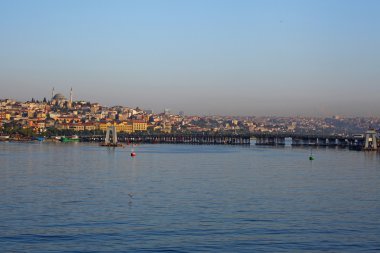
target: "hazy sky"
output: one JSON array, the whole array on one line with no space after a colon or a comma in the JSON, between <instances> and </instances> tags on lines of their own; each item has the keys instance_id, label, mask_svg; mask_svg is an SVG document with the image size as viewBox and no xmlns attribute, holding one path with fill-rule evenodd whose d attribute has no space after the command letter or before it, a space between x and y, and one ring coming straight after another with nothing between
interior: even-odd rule
<instances>
[{"instance_id":1,"label":"hazy sky","mask_svg":"<svg viewBox=\"0 0 380 253\"><path fill-rule=\"evenodd\" d=\"M96 101L106 105L122 105L152 109L157 112L170 107L174 112L182 110L187 114L256 115L302 115L329 116L334 114L368 116L380 116L380 0L355 1L341 0L257 1L251 0L206 0L96 1L92 0L32 1L0 0L0 98L8 97L20 100L49 97L53 86L56 91L68 96L70 87L74 87L74 99Z\"/></svg>"}]
</instances>

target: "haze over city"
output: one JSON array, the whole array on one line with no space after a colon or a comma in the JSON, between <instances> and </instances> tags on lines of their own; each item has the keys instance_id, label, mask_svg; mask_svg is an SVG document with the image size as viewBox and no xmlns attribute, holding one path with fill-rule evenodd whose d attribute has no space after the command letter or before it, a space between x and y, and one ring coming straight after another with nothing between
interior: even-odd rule
<instances>
[{"instance_id":1,"label":"haze over city","mask_svg":"<svg viewBox=\"0 0 380 253\"><path fill-rule=\"evenodd\" d=\"M103 104L136 106L161 112L165 108L192 114L247 115L296 115L327 116L337 114L349 116L379 116L380 71L380 28L380 1L205 1L0 1L0 78L1 96L22 100L49 97L54 86L56 92L68 95L70 87L74 87L74 99L97 101Z\"/></svg>"}]
</instances>

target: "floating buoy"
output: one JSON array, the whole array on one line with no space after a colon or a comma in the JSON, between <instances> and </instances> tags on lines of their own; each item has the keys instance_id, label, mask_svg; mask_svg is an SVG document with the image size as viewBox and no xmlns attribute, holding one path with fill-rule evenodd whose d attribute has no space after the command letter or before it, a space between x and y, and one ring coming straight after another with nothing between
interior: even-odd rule
<instances>
[{"instance_id":1,"label":"floating buoy","mask_svg":"<svg viewBox=\"0 0 380 253\"><path fill-rule=\"evenodd\" d=\"M312 148L310 151L309 159L310 161L314 160L314 158L312 152Z\"/></svg>"},{"instance_id":2,"label":"floating buoy","mask_svg":"<svg viewBox=\"0 0 380 253\"><path fill-rule=\"evenodd\" d=\"M136 155L136 153L135 152L131 152L131 157L135 157Z\"/></svg>"}]
</instances>

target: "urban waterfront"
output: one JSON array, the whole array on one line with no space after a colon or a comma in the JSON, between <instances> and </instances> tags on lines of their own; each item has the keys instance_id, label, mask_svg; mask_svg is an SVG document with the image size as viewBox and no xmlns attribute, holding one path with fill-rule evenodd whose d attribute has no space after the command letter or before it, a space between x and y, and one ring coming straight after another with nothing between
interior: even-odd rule
<instances>
[{"instance_id":1,"label":"urban waterfront","mask_svg":"<svg viewBox=\"0 0 380 253\"><path fill-rule=\"evenodd\" d=\"M88 143L20 143L2 142L0 146L0 188L2 195L0 202L0 247L3 252L156 252L160 251L185 252L269 252L326 251L337 252L380 251L380 154L375 152L359 152L336 148L318 148L313 150L314 161L309 161L310 149L298 147L276 147L201 145L144 144L134 147L137 157L130 157L131 147L119 148L108 148Z\"/></svg>"}]
</instances>

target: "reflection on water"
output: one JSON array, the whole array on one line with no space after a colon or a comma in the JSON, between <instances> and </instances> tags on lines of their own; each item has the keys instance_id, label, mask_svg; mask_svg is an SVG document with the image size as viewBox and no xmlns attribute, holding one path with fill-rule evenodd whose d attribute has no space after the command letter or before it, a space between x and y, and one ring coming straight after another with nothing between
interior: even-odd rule
<instances>
[{"instance_id":1,"label":"reflection on water","mask_svg":"<svg viewBox=\"0 0 380 253\"><path fill-rule=\"evenodd\" d=\"M335 252L380 251L380 158L378 153L349 151L342 149L319 148L313 150L314 161L309 161L310 149L285 147L281 148L197 145L141 145L134 147L138 157L130 157L131 147L119 148L108 148L90 144L70 143L0 143L0 243L3 252L77 251L81 252L106 251L171 251L186 252L193 251L234 252L323 251L330 250Z\"/></svg>"}]
</instances>

